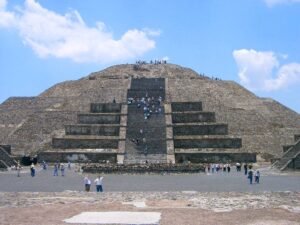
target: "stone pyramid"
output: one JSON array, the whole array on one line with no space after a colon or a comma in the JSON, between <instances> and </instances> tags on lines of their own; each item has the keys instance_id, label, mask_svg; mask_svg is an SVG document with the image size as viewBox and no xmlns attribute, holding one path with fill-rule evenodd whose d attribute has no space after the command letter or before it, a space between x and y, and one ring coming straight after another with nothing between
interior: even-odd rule
<instances>
[{"instance_id":1,"label":"stone pyramid","mask_svg":"<svg viewBox=\"0 0 300 225\"><path fill-rule=\"evenodd\" d=\"M128 64L112 66L102 71L93 73L78 80L64 82L57 84L35 97L11 97L0 105L0 144L11 146L11 152L12 156L39 155L40 159L53 160L58 159L64 161L70 160L77 161L102 162L106 161L124 163L157 162L161 163L170 162L234 162L241 161L250 162L280 158L284 155L283 149L287 151L297 145L300 129L300 115L272 99L260 98L235 82L211 79L187 68L171 64L145 64L141 65ZM137 107L142 98L149 99L148 108L151 112L151 116L145 120L144 105ZM298 151L294 150L292 157L299 157ZM128 104L128 99L134 99Z\"/></svg>"}]
</instances>

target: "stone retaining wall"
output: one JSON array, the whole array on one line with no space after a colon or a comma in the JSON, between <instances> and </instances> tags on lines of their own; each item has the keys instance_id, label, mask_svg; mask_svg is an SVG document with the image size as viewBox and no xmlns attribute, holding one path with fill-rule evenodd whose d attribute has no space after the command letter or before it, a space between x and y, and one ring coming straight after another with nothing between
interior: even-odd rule
<instances>
[{"instance_id":1,"label":"stone retaining wall","mask_svg":"<svg viewBox=\"0 0 300 225\"><path fill-rule=\"evenodd\" d=\"M233 163L240 162L247 163L251 162L252 163L256 162L256 154L254 153L195 153L191 154L183 153L175 153L176 164L177 163L182 163L186 161L188 161L192 163Z\"/></svg>"},{"instance_id":2,"label":"stone retaining wall","mask_svg":"<svg viewBox=\"0 0 300 225\"><path fill-rule=\"evenodd\" d=\"M96 153L80 152L82 153L74 152L41 152L38 156L38 162L46 161L47 162L57 162L55 161L64 162L69 162L85 163L92 162L105 163L108 161L111 163L116 163L117 161L117 154L115 153Z\"/></svg>"},{"instance_id":3,"label":"stone retaining wall","mask_svg":"<svg viewBox=\"0 0 300 225\"><path fill-rule=\"evenodd\" d=\"M109 164L103 165L97 164L99 165L87 165L82 167L83 171L89 173L194 173L205 172L205 168L204 165L200 164L177 165L171 164L141 164L117 165Z\"/></svg>"}]
</instances>

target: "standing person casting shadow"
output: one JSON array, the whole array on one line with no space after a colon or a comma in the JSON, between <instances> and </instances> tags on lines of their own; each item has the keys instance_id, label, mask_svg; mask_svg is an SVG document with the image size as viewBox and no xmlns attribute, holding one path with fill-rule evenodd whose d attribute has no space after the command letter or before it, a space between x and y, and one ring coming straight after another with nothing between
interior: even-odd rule
<instances>
[{"instance_id":1,"label":"standing person casting shadow","mask_svg":"<svg viewBox=\"0 0 300 225\"><path fill-rule=\"evenodd\" d=\"M100 176L94 180L94 182L96 186L96 192L103 192L103 176L98 175Z\"/></svg>"}]
</instances>

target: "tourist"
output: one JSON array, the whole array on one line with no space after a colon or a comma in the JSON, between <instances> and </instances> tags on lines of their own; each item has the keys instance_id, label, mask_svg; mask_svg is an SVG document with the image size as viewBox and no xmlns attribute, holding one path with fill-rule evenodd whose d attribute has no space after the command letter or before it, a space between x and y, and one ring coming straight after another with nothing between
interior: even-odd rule
<instances>
[{"instance_id":1,"label":"tourist","mask_svg":"<svg viewBox=\"0 0 300 225\"><path fill-rule=\"evenodd\" d=\"M253 170L250 168L249 167L248 177L250 184L252 184L253 178Z\"/></svg>"},{"instance_id":2,"label":"tourist","mask_svg":"<svg viewBox=\"0 0 300 225\"><path fill-rule=\"evenodd\" d=\"M31 176L34 177L35 175L35 167L33 163L32 163L30 167Z\"/></svg>"},{"instance_id":3,"label":"tourist","mask_svg":"<svg viewBox=\"0 0 300 225\"><path fill-rule=\"evenodd\" d=\"M216 172L215 171L215 169L216 165L214 164L213 163L211 167L212 169L212 173Z\"/></svg>"},{"instance_id":4,"label":"tourist","mask_svg":"<svg viewBox=\"0 0 300 225\"><path fill-rule=\"evenodd\" d=\"M53 176L58 176L58 163L57 161L54 165L54 171Z\"/></svg>"},{"instance_id":5,"label":"tourist","mask_svg":"<svg viewBox=\"0 0 300 225\"><path fill-rule=\"evenodd\" d=\"M255 183L259 184L260 177L260 173L259 170L256 170L255 175Z\"/></svg>"},{"instance_id":6,"label":"tourist","mask_svg":"<svg viewBox=\"0 0 300 225\"><path fill-rule=\"evenodd\" d=\"M103 182L103 176L100 176L94 180L94 182L96 186L96 192L103 192L103 186L102 188Z\"/></svg>"},{"instance_id":7,"label":"tourist","mask_svg":"<svg viewBox=\"0 0 300 225\"><path fill-rule=\"evenodd\" d=\"M246 162L244 165L244 174L247 175L248 170L248 166Z\"/></svg>"},{"instance_id":8,"label":"tourist","mask_svg":"<svg viewBox=\"0 0 300 225\"><path fill-rule=\"evenodd\" d=\"M208 164L207 167L207 172L210 173L211 168L211 164Z\"/></svg>"},{"instance_id":9,"label":"tourist","mask_svg":"<svg viewBox=\"0 0 300 225\"><path fill-rule=\"evenodd\" d=\"M18 163L16 167L17 171L17 176L20 177L21 170L21 166L19 162Z\"/></svg>"},{"instance_id":10,"label":"tourist","mask_svg":"<svg viewBox=\"0 0 300 225\"><path fill-rule=\"evenodd\" d=\"M89 178L86 176L84 179L85 191L88 192L90 191L91 182Z\"/></svg>"},{"instance_id":11,"label":"tourist","mask_svg":"<svg viewBox=\"0 0 300 225\"><path fill-rule=\"evenodd\" d=\"M68 169L71 170L71 163L72 162L68 161Z\"/></svg>"},{"instance_id":12,"label":"tourist","mask_svg":"<svg viewBox=\"0 0 300 225\"><path fill-rule=\"evenodd\" d=\"M46 170L47 169L47 165L45 161L43 161L42 164L43 170Z\"/></svg>"},{"instance_id":13,"label":"tourist","mask_svg":"<svg viewBox=\"0 0 300 225\"><path fill-rule=\"evenodd\" d=\"M227 172L229 173L231 169L231 165L229 164L227 164Z\"/></svg>"},{"instance_id":14,"label":"tourist","mask_svg":"<svg viewBox=\"0 0 300 225\"><path fill-rule=\"evenodd\" d=\"M64 176L65 171L65 167L63 163L61 163L60 168L62 177L63 176Z\"/></svg>"}]
</instances>

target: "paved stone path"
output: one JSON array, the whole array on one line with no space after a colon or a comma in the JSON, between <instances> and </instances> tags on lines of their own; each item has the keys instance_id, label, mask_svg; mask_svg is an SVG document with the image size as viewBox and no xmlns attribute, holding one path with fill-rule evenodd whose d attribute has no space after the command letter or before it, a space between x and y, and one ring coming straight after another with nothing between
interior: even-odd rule
<instances>
[{"instance_id":1,"label":"paved stone path","mask_svg":"<svg viewBox=\"0 0 300 225\"><path fill-rule=\"evenodd\" d=\"M104 192L128 192L132 191L136 192L155 191L189 191L212 192L251 192L274 191L300 191L300 183L299 174L291 173L283 175L271 172L267 170L262 170L261 183L250 185L245 175L232 171L230 174L221 172L217 174L198 174L158 175L104 175ZM84 189L83 178L85 175L74 172L74 170L66 170L66 177L59 176L55 178L52 174L53 170L50 167L46 172L38 168L36 177L31 178L28 169L24 170L20 177L17 176L15 171L0 173L0 192L58 192L67 190L80 191ZM96 174L90 174L89 176L92 181L96 178ZM94 184L90 191L95 191Z\"/></svg>"}]
</instances>

